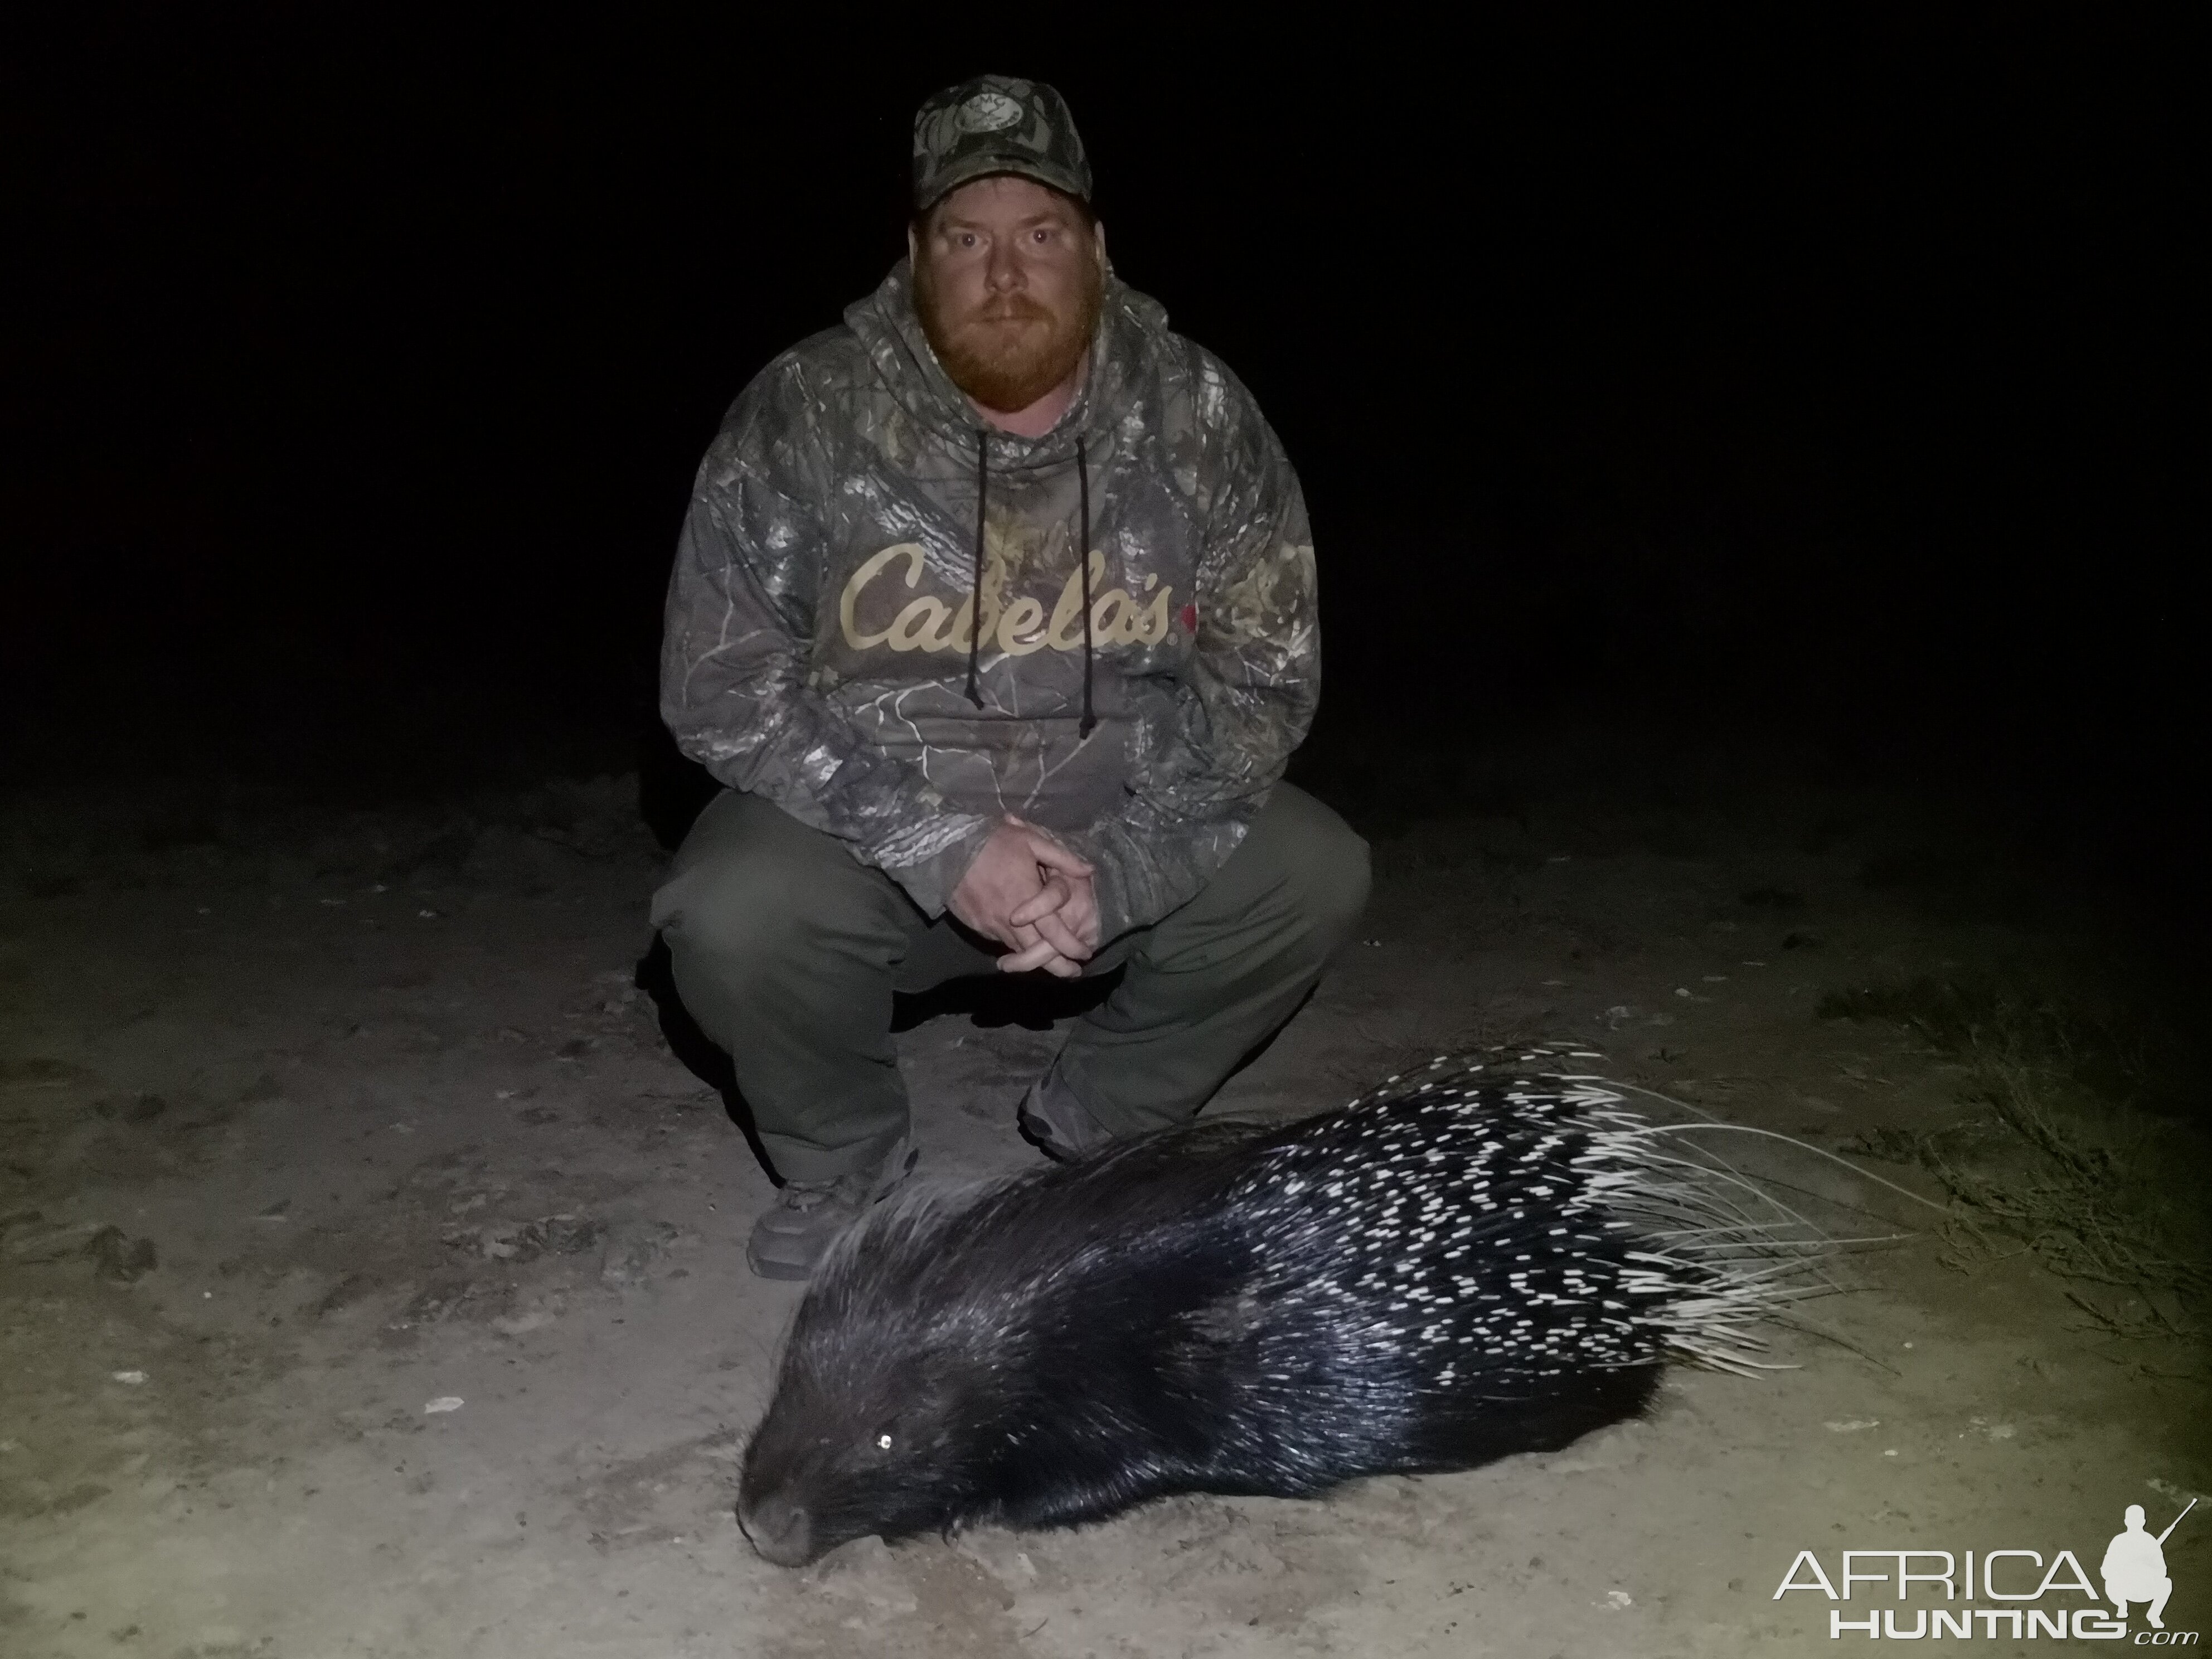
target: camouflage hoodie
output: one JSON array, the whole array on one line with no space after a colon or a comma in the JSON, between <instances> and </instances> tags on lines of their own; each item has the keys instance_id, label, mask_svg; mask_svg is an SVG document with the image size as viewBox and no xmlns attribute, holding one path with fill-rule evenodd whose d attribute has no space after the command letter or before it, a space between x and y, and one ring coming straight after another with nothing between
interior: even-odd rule
<instances>
[{"instance_id":1,"label":"camouflage hoodie","mask_svg":"<svg viewBox=\"0 0 2212 1659\"><path fill-rule=\"evenodd\" d=\"M1050 830L1095 863L1104 936L1154 921L1194 896L1236 847L1310 721L1319 687L1315 562L1303 500L1291 464L1246 390L1213 356L1170 331L1160 306L1110 277L1083 392L1052 433L1034 441L985 428L925 342L903 261L834 328L780 356L738 397L702 465L678 547L665 617L661 711L681 748L726 786L762 795L896 878L928 915L939 915L1000 814L1011 811ZM1088 493L1091 629L1085 640L1079 501ZM976 646L978 708L967 693L971 642ZM1086 665L1097 725L1083 734ZM982 639L969 632L980 600Z\"/></svg>"}]
</instances>

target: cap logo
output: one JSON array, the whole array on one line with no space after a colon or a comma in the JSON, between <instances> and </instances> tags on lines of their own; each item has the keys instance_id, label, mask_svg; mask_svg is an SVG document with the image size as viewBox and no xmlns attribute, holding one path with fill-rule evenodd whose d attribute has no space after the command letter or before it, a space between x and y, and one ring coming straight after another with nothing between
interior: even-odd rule
<instances>
[{"instance_id":1,"label":"cap logo","mask_svg":"<svg viewBox=\"0 0 2212 1659\"><path fill-rule=\"evenodd\" d=\"M1016 125L1022 118L1023 107L1018 100L1003 94L986 90L971 96L959 106L956 121L962 132L980 133L996 131Z\"/></svg>"}]
</instances>

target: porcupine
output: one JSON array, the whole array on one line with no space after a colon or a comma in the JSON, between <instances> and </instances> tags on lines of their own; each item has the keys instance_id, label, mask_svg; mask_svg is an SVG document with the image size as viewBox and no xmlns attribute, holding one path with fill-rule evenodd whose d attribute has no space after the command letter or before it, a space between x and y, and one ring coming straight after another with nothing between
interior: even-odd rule
<instances>
[{"instance_id":1,"label":"porcupine","mask_svg":"<svg viewBox=\"0 0 2212 1659\"><path fill-rule=\"evenodd\" d=\"M770 1406L743 1457L738 1519L762 1556L793 1566L871 1533L888 1540L984 1521L1019 1528L1078 1524L1174 1492L1312 1496L1354 1476L1465 1469L1512 1453L1552 1449L1646 1408L1669 1359L1744 1371L1760 1365L1759 1326L1797 1292L1813 1241L1787 1212L1745 1203L1750 1187L1634 1113L1599 1079L1555 1073L1503 1075L1479 1060L1445 1058L1331 1112L1291 1123L1208 1123L1166 1131L1095 1157L953 1195L925 1190L878 1207L833 1246L794 1316Z\"/></svg>"}]
</instances>

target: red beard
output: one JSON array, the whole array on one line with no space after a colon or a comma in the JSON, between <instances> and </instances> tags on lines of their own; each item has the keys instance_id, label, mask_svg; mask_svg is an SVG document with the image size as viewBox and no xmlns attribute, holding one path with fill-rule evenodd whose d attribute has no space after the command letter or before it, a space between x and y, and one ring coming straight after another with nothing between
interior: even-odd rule
<instances>
[{"instance_id":1,"label":"red beard","mask_svg":"<svg viewBox=\"0 0 2212 1659\"><path fill-rule=\"evenodd\" d=\"M1103 305L1103 273L1091 264L1072 313L1059 313L1024 294L1001 295L957 320L945 317L946 302L935 286L926 261L916 266L914 276L915 304L927 339L950 378L963 392L988 410L1009 414L1028 407L1073 375L1090 344Z\"/></svg>"}]
</instances>

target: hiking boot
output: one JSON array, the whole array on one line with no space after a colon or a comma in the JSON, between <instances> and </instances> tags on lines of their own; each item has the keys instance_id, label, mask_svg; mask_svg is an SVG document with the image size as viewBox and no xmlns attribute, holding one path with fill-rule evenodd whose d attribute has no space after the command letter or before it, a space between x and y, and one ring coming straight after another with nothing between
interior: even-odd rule
<instances>
[{"instance_id":1,"label":"hiking boot","mask_svg":"<svg viewBox=\"0 0 2212 1659\"><path fill-rule=\"evenodd\" d=\"M903 1180L917 1162L918 1149L903 1138L883 1163L824 1182L786 1182L775 1204L756 1221L748 1242L747 1260L756 1275L775 1279L797 1280L808 1279L835 1239Z\"/></svg>"},{"instance_id":2,"label":"hiking boot","mask_svg":"<svg viewBox=\"0 0 2212 1659\"><path fill-rule=\"evenodd\" d=\"M1114 1137L1073 1095L1048 1073L1027 1090L1017 1109L1017 1127L1024 1138L1054 1161L1065 1164L1079 1163L1110 1144Z\"/></svg>"}]
</instances>

